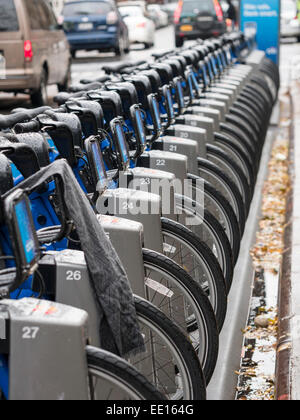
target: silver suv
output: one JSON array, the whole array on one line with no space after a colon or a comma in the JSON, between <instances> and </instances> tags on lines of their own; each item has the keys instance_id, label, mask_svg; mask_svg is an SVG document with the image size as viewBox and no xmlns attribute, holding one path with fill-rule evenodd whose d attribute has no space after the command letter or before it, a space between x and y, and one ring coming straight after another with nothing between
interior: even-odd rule
<instances>
[{"instance_id":1,"label":"silver suv","mask_svg":"<svg viewBox=\"0 0 300 420\"><path fill-rule=\"evenodd\" d=\"M68 42L62 29L58 24L53 11L47 0L0 0L0 91L30 93L33 106L39 106L47 103L47 84L57 84L60 91L66 89L70 80L70 66L71 60Z\"/></svg>"}]
</instances>

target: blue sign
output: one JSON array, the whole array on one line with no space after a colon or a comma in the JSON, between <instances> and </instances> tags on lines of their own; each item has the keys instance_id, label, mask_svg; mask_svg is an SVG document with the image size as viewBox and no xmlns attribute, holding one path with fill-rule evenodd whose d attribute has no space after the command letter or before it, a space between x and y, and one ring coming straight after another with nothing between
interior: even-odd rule
<instances>
[{"instance_id":1,"label":"blue sign","mask_svg":"<svg viewBox=\"0 0 300 420\"><path fill-rule=\"evenodd\" d=\"M280 32L280 0L241 0L240 13L241 25L241 29L246 35L256 33L258 48L266 52L267 57L273 60L277 64L279 64Z\"/></svg>"}]
</instances>

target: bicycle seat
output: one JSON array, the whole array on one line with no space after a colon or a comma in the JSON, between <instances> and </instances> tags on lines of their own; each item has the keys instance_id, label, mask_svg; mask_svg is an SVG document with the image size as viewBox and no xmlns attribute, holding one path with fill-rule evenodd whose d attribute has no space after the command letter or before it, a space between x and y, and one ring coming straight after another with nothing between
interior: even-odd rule
<instances>
[{"instance_id":1,"label":"bicycle seat","mask_svg":"<svg viewBox=\"0 0 300 420\"><path fill-rule=\"evenodd\" d=\"M21 122L23 121L27 121L27 120L35 117L31 117L29 118L29 114L27 112L23 112L23 111L18 113L2 116L4 115L0 115L0 129L6 129L13 128L16 124Z\"/></svg>"},{"instance_id":2,"label":"bicycle seat","mask_svg":"<svg viewBox=\"0 0 300 420\"><path fill-rule=\"evenodd\" d=\"M16 108L12 110L11 114L15 114L22 113L27 114L28 118L28 120L35 118L38 115L45 112L47 110L52 108L48 106L43 106L41 107L35 108L33 109L21 108Z\"/></svg>"},{"instance_id":3,"label":"bicycle seat","mask_svg":"<svg viewBox=\"0 0 300 420\"><path fill-rule=\"evenodd\" d=\"M184 76L184 72L182 68L181 63L177 60L173 58L173 59L168 58L168 59L162 61L162 63L169 65L172 69L173 73L173 77Z\"/></svg>"},{"instance_id":4,"label":"bicycle seat","mask_svg":"<svg viewBox=\"0 0 300 420\"><path fill-rule=\"evenodd\" d=\"M85 79L80 80L80 84L87 85L93 83L101 83L101 84L111 80L112 79L108 76L102 76L93 80Z\"/></svg>"},{"instance_id":5,"label":"bicycle seat","mask_svg":"<svg viewBox=\"0 0 300 420\"><path fill-rule=\"evenodd\" d=\"M81 124L79 119L76 115L72 114L65 113L60 110L56 110L58 111L48 111L44 114L52 118L52 120L65 124L71 132L72 137L74 146L82 147L82 129ZM51 130L51 137L53 133Z\"/></svg>"},{"instance_id":6,"label":"bicycle seat","mask_svg":"<svg viewBox=\"0 0 300 420\"><path fill-rule=\"evenodd\" d=\"M99 128L99 123L101 126L101 122L97 120L98 118L97 114L92 111L88 106L84 105L83 100L72 100L65 103L65 110L68 112L76 115L80 121L81 125L81 129L78 134L82 133L85 138L97 133ZM84 102L89 102L88 100ZM82 135L79 136L82 137Z\"/></svg>"},{"instance_id":7,"label":"bicycle seat","mask_svg":"<svg viewBox=\"0 0 300 420\"><path fill-rule=\"evenodd\" d=\"M110 90L116 91L120 96L122 101L123 111L127 118L128 115L130 106L139 102L139 101L135 85L129 82L121 82L123 83L118 83L107 86L107 89Z\"/></svg>"},{"instance_id":8,"label":"bicycle seat","mask_svg":"<svg viewBox=\"0 0 300 420\"><path fill-rule=\"evenodd\" d=\"M95 82L93 82L89 84L80 84L74 85L69 88L69 92L74 93L90 90L95 90L99 89L103 87L103 83Z\"/></svg>"},{"instance_id":9,"label":"bicycle seat","mask_svg":"<svg viewBox=\"0 0 300 420\"><path fill-rule=\"evenodd\" d=\"M168 64L160 62L159 63L155 63L155 65L153 65L153 69L155 69L158 73L160 77L162 84L163 85L167 85L171 83L169 82L172 82L174 75L173 77L173 72L172 67Z\"/></svg>"},{"instance_id":10,"label":"bicycle seat","mask_svg":"<svg viewBox=\"0 0 300 420\"><path fill-rule=\"evenodd\" d=\"M50 164L49 153L49 146L47 142L41 133L24 133L20 134L14 135L17 142L26 144L33 149L38 159L39 165L41 167L45 167L49 165Z\"/></svg>"},{"instance_id":11,"label":"bicycle seat","mask_svg":"<svg viewBox=\"0 0 300 420\"><path fill-rule=\"evenodd\" d=\"M75 95L70 93L64 92L59 94L55 96L54 97L53 99L56 104L61 105L65 104L66 101L75 96Z\"/></svg>"},{"instance_id":12,"label":"bicycle seat","mask_svg":"<svg viewBox=\"0 0 300 420\"><path fill-rule=\"evenodd\" d=\"M62 122L55 118L56 115L60 116L60 113L56 113L50 112L50 115L46 114L43 114L37 117L37 119L40 123L40 127L45 129L53 141L60 155L64 159L66 159L71 167L75 166L77 162L74 146L76 141L79 141L78 131L74 129L74 124L66 122ZM66 121L65 115L72 115L70 114L62 114L64 121ZM55 114L54 118L50 117ZM80 146L81 144L81 137L80 139ZM76 119L77 117L74 115Z\"/></svg>"},{"instance_id":13,"label":"bicycle seat","mask_svg":"<svg viewBox=\"0 0 300 420\"><path fill-rule=\"evenodd\" d=\"M29 177L40 170L39 162L36 154L32 147L24 143L12 143L5 139L0 140L0 153L2 153L6 156L15 164L17 168L22 174L25 179Z\"/></svg>"},{"instance_id":14,"label":"bicycle seat","mask_svg":"<svg viewBox=\"0 0 300 420\"><path fill-rule=\"evenodd\" d=\"M175 51L163 51L161 52L156 52L151 54L153 58L158 59L160 59L169 55L173 53Z\"/></svg>"},{"instance_id":15,"label":"bicycle seat","mask_svg":"<svg viewBox=\"0 0 300 420\"><path fill-rule=\"evenodd\" d=\"M151 84L152 92L158 92L159 90L162 86L161 79L158 72L154 69L150 69L152 70L144 70L139 74L149 78Z\"/></svg>"},{"instance_id":16,"label":"bicycle seat","mask_svg":"<svg viewBox=\"0 0 300 420\"><path fill-rule=\"evenodd\" d=\"M123 115L122 102L120 96L117 92L113 91L104 90L95 91L87 92L87 97L89 100L99 102L103 110L105 118L107 122L111 121L114 117Z\"/></svg>"},{"instance_id":17,"label":"bicycle seat","mask_svg":"<svg viewBox=\"0 0 300 420\"><path fill-rule=\"evenodd\" d=\"M134 63L130 62L123 62L119 64L111 65L106 65L102 67L103 71L108 75L113 74L121 73L119 72L126 68L135 67L140 65L145 64L145 61L139 61Z\"/></svg>"}]
</instances>

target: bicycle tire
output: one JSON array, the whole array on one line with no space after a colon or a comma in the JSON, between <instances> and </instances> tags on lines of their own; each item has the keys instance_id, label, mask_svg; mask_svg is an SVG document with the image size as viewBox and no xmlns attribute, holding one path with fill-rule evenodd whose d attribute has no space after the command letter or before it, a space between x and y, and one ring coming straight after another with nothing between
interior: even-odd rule
<instances>
[{"instance_id":1,"label":"bicycle tire","mask_svg":"<svg viewBox=\"0 0 300 420\"><path fill-rule=\"evenodd\" d=\"M236 103L235 102L231 108L230 107L229 113L233 115L237 116L241 118L244 118L251 127L258 139L260 135L260 123L251 109L241 105L241 104L236 105Z\"/></svg>"},{"instance_id":2,"label":"bicycle tire","mask_svg":"<svg viewBox=\"0 0 300 420\"><path fill-rule=\"evenodd\" d=\"M214 216L208 211L198 204L198 203L183 196L176 194L175 196L177 209L180 215L180 222L188 227L191 231L195 233L202 242L206 243L217 258L222 270L228 290L230 289L232 281L234 264L231 246L227 236L223 228ZM192 216L193 222L191 227L190 222L185 219Z\"/></svg>"},{"instance_id":3,"label":"bicycle tire","mask_svg":"<svg viewBox=\"0 0 300 420\"><path fill-rule=\"evenodd\" d=\"M222 169L223 169L227 176L231 179L236 183L243 198L244 203L247 209L251 208L250 207L252 196L250 187L245 176L240 168L233 159L224 152L223 150L216 146L208 145L207 148L207 158Z\"/></svg>"},{"instance_id":4,"label":"bicycle tire","mask_svg":"<svg viewBox=\"0 0 300 420\"><path fill-rule=\"evenodd\" d=\"M232 207L226 198L207 181L203 179L204 185L204 207L213 215L223 228L227 236L231 246L234 260L235 263L238 257L240 248L241 236L240 230L237 218ZM196 182L199 177L188 173L188 179L192 180L193 188L197 188Z\"/></svg>"},{"instance_id":5,"label":"bicycle tire","mask_svg":"<svg viewBox=\"0 0 300 420\"><path fill-rule=\"evenodd\" d=\"M221 129L230 133L238 139L238 141L243 143L247 149L254 162L255 162L257 157L256 154L256 148L255 146L250 139L237 124L235 124L226 121L225 123L221 124Z\"/></svg>"},{"instance_id":6,"label":"bicycle tire","mask_svg":"<svg viewBox=\"0 0 300 420\"><path fill-rule=\"evenodd\" d=\"M206 159L198 158L199 176L205 179L213 185L229 202L232 206L234 210L238 220L240 228L241 234L243 234L245 226L246 220L246 209L241 195L235 183L214 164Z\"/></svg>"},{"instance_id":7,"label":"bicycle tire","mask_svg":"<svg viewBox=\"0 0 300 420\"><path fill-rule=\"evenodd\" d=\"M177 290L173 288L172 284L168 283L169 290L174 293L174 298L177 304L178 296L178 290L184 299L188 299L187 303L192 305L192 310L197 312L193 312L191 319L185 318L180 325L177 321L173 306L170 311L170 304L172 307L172 296L168 299L162 294L161 300L158 304L158 309L162 310L182 331L184 334L189 333L189 338L198 354L205 378L207 384L208 384L214 371L217 360L216 344L219 339L219 332L217 323L213 309L207 296L197 282L186 273L184 269L164 255L148 250L144 249L143 253L145 269L160 274L165 273L162 281L167 280L176 284ZM156 291L154 296L147 299L152 303L155 298L161 298ZM145 276L151 276L146 272ZM151 292L149 288L146 291Z\"/></svg>"},{"instance_id":8,"label":"bicycle tire","mask_svg":"<svg viewBox=\"0 0 300 420\"><path fill-rule=\"evenodd\" d=\"M228 123L238 127L240 131L241 129L245 135L249 139L249 143L253 144L252 145L253 150L257 153L258 145L258 137L257 137L255 132L249 124L244 117L237 116L231 113L230 113L226 115L226 123Z\"/></svg>"},{"instance_id":9,"label":"bicycle tire","mask_svg":"<svg viewBox=\"0 0 300 420\"><path fill-rule=\"evenodd\" d=\"M219 133L215 133L214 144L215 144L231 156L235 162L239 165L245 175L253 193L254 189L255 181L256 177L254 169L252 164L248 157L240 146L234 142L230 136L223 134Z\"/></svg>"},{"instance_id":10,"label":"bicycle tire","mask_svg":"<svg viewBox=\"0 0 300 420\"><path fill-rule=\"evenodd\" d=\"M182 243L187 247L188 251L194 254L196 261L201 262L201 266L203 269L202 279L198 277L200 273L196 269L197 267L192 270L188 271L188 264L183 261L179 264L200 286L204 292L208 295L211 304L214 311L219 329L220 332L225 320L227 309L227 296L228 292L226 286L225 280L220 266L216 258L209 248L190 230L184 226L167 218L162 218L162 232L165 245L166 236L172 239L175 237L174 246L177 242ZM173 260L171 256L170 247L168 247L168 251L164 249L164 255Z\"/></svg>"},{"instance_id":11,"label":"bicycle tire","mask_svg":"<svg viewBox=\"0 0 300 420\"><path fill-rule=\"evenodd\" d=\"M164 338L165 345L172 347L174 352L182 362L184 366L189 384L190 389L188 390L189 398L183 395L180 399L201 400L206 400L206 382L199 358L187 336L160 310L149 302L139 297L135 296L135 306L137 314L137 319L143 332L144 325L149 329L151 325L151 331L155 333L159 331ZM216 342L213 351L218 354L218 342ZM132 356L129 361L133 361L133 367L135 362Z\"/></svg>"},{"instance_id":12,"label":"bicycle tire","mask_svg":"<svg viewBox=\"0 0 300 420\"><path fill-rule=\"evenodd\" d=\"M263 122L264 116L265 118L264 112L260 112L260 110L255 106L255 102L249 98L246 92L242 92L235 104L237 106L241 105L246 107L249 108L256 117L256 118L259 122L260 127L261 126Z\"/></svg>"},{"instance_id":13,"label":"bicycle tire","mask_svg":"<svg viewBox=\"0 0 300 420\"><path fill-rule=\"evenodd\" d=\"M166 399L164 395L157 390L144 376L125 360L113 354L98 348L87 345L86 350L90 383L91 386L91 380L90 376L92 372L96 372L103 381L104 378L107 382L107 376L114 382L116 381L120 383L121 388L118 392L126 392L126 388L130 392L135 400L145 400L162 401ZM112 390L110 390L109 395L113 401L114 400ZM90 393L92 399L97 399L93 395L90 385Z\"/></svg>"},{"instance_id":14,"label":"bicycle tire","mask_svg":"<svg viewBox=\"0 0 300 420\"><path fill-rule=\"evenodd\" d=\"M233 126L233 127L228 124L222 123L221 122L219 132L224 135L230 137L233 142L237 144L243 151L246 156L248 156L249 159L255 170L255 172L257 168L256 161L256 156L252 149L247 142L246 142L237 135L236 134L236 127Z\"/></svg>"},{"instance_id":15,"label":"bicycle tire","mask_svg":"<svg viewBox=\"0 0 300 420\"><path fill-rule=\"evenodd\" d=\"M244 99L248 102L246 103L251 103L251 106L253 110L257 113L257 115L263 116L265 119L266 109L266 105L265 103L259 95L257 95L257 92L253 91L252 93L252 87L248 85L243 89L243 90L240 95L239 99Z\"/></svg>"}]
</instances>

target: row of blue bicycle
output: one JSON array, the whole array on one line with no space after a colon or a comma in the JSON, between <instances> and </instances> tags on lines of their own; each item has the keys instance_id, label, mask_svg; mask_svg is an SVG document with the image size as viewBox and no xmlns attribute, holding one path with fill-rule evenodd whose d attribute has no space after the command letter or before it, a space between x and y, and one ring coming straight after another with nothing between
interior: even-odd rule
<instances>
[{"instance_id":1,"label":"row of blue bicycle","mask_svg":"<svg viewBox=\"0 0 300 420\"><path fill-rule=\"evenodd\" d=\"M256 48L255 40L238 32L205 41L199 40L184 48L154 54L151 62L123 63L104 67L105 74L95 75L95 80L83 80L55 98L57 106L34 109L18 109L0 118L0 389L3 400L205 400L207 387L215 371L219 350L219 336L226 317L228 298L253 195L262 151L280 84L278 68Z\"/></svg>"}]
</instances>

